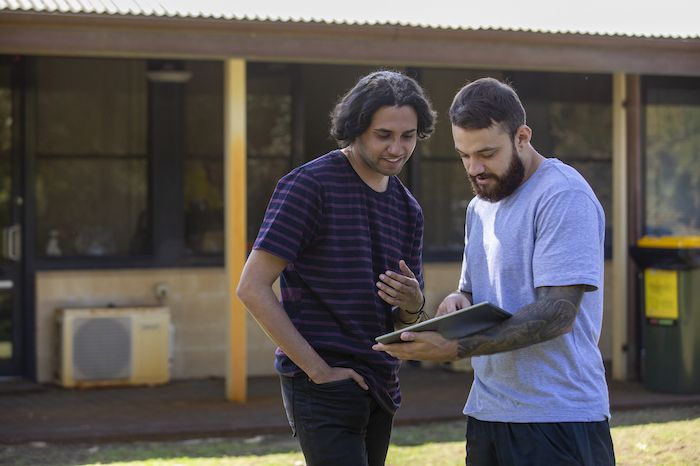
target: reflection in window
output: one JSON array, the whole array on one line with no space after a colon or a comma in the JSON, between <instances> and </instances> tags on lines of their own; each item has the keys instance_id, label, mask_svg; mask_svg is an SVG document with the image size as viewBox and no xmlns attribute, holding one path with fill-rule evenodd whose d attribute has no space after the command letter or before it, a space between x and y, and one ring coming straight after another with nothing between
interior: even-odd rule
<instances>
[{"instance_id":1,"label":"reflection in window","mask_svg":"<svg viewBox=\"0 0 700 466\"><path fill-rule=\"evenodd\" d=\"M12 220L11 210L12 188L12 161L13 141L12 135L13 125L13 96L11 84L11 67L4 61L0 61L0 226L5 227L9 226ZM0 364L5 360L11 360L13 356L13 310L14 306L13 299L14 291L0 290ZM5 261L3 257L0 261Z\"/></svg>"},{"instance_id":2,"label":"reflection in window","mask_svg":"<svg viewBox=\"0 0 700 466\"><path fill-rule=\"evenodd\" d=\"M700 235L700 140L700 80L696 78L647 78L645 82L645 159L645 235Z\"/></svg>"},{"instance_id":3,"label":"reflection in window","mask_svg":"<svg viewBox=\"0 0 700 466\"><path fill-rule=\"evenodd\" d=\"M146 147L146 95L145 62L141 60L38 58L37 62L36 87L36 160L37 252L39 256L94 256L140 254L147 253L139 237L144 228L148 228L147 152Z\"/></svg>"},{"instance_id":4,"label":"reflection in window","mask_svg":"<svg viewBox=\"0 0 700 466\"><path fill-rule=\"evenodd\" d=\"M424 69L421 73L421 80L439 114L439 118L435 133L429 140L420 144L420 170L419 189L415 191L423 208L426 221L425 236L426 258L431 259L459 259L463 246L463 229L465 209L473 194L460 160L455 152L447 112L455 93L467 82L485 76L489 76L510 82L519 94L527 113L527 123L533 130L533 146L546 157L556 157L577 169L590 184L601 202L609 219L612 206L611 192L612 188L612 138L611 77L606 75L493 71Z\"/></svg>"},{"instance_id":5,"label":"reflection in window","mask_svg":"<svg viewBox=\"0 0 700 466\"><path fill-rule=\"evenodd\" d=\"M221 62L206 62L192 61L187 63L187 68L192 74L186 88L185 105L185 148L184 173L185 237L185 245L190 254L222 254L224 249L224 174L223 163L224 159L223 86L223 66Z\"/></svg>"},{"instance_id":6,"label":"reflection in window","mask_svg":"<svg viewBox=\"0 0 700 466\"><path fill-rule=\"evenodd\" d=\"M611 257L612 198L612 78L608 75L562 73L511 72L507 74L520 96L527 113L527 123L533 130L533 147L546 157L555 157L575 168L591 186L602 205L606 218L606 257Z\"/></svg>"},{"instance_id":7,"label":"reflection in window","mask_svg":"<svg viewBox=\"0 0 700 466\"><path fill-rule=\"evenodd\" d=\"M354 65L313 64L302 65L299 73L303 91L299 97L301 108L303 109L304 119L302 126L304 148L299 160L294 161L295 165L319 157L336 148L337 144L330 136L330 115L338 101L348 90L352 88L361 77L377 69L373 67Z\"/></svg>"},{"instance_id":8,"label":"reflection in window","mask_svg":"<svg viewBox=\"0 0 700 466\"><path fill-rule=\"evenodd\" d=\"M7 228L12 222L12 205L11 201L13 185L12 184L12 178L13 130L13 114L15 109L13 107L13 95L11 81L11 68L6 61L0 61L0 225Z\"/></svg>"},{"instance_id":9,"label":"reflection in window","mask_svg":"<svg viewBox=\"0 0 700 466\"><path fill-rule=\"evenodd\" d=\"M318 64L294 65L279 63L247 63L247 131L248 225L247 235L249 243L254 241L262 221L267 204L278 180L295 166L323 155L337 147L329 134L331 112L338 99L354 85L359 78L376 68L367 66L336 65ZM293 153L293 147L297 148L297 153Z\"/></svg>"},{"instance_id":10,"label":"reflection in window","mask_svg":"<svg viewBox=\"0 0 700 466\"><path fill-rule=\"evenodd\" d=\"M292 80L289 66L282 64L267 64L249 63L247 70L247 176L248 194L247 235L249 244L254 241L261 224L267 204L277 182L291 168Z\"/></svg>"},{"instance_id":11,"label":"reflection in window","mask_svg":"<svg viewBox=\"0 0 700 466\"><path fill-rule=\"evenodd\" d=\"M425 258L429 260L461 260L464 243L464 223L466 208L473 195L472 191L461 161L455 150L448 113L449 108L456 93L466 82L484 76L486 72L478 72L466 70L421 69L420 80L438 115L435 131L429 139L418 143L417 152L420 156L420 168L417 186L413 186L413 191L422 206L425 220L424 239ZM498 77L496 73L487 73L491 76Z\"/></svg>"}]
</instances>

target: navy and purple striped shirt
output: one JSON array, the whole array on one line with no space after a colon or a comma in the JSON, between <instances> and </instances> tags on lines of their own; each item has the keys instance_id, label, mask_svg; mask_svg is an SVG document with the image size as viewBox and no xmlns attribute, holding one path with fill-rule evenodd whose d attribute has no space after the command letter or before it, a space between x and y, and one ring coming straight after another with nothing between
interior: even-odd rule
<instances>
[{"instance_id":1,"label":"navy and purple striped shirt","mask_svg":"<svg viewBox=\"0 0 700 466\"><path fill-rule=\"evenodd\" d=\"M351 367L364 377L374 398L389 412L395 412L401 400L398 382L399 361L385 353L372 350L375 337L395 329L390 306L378 296L376 284L380 274L388 270L399 271L399 260L404 259L423 287L422 260L423 215L419 204L396 176L390 177L386 191L379 194L364 183L341 151L336 150L296 168L279 181L268 206L254 249L262 249L290 262L281 275L282 305L299 332L331 367ZM278 348L276 354L275 367L283 376L297 375L302 371Z\"/></svg>"}]
</instances>

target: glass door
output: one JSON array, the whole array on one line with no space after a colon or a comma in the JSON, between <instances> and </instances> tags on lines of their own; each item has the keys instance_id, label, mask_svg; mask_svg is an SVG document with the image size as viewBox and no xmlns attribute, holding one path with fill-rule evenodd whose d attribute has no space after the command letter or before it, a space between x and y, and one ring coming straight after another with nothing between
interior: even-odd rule
<instances>
[{"instance_id":1,"label":"glass door","mask_svg":"<svg viewBox=\"0 0 700 466\"><path fill-rule=\"evenodd\" d=\"M0 377L20 375L21 365L20 339L22 334L20 325L21 307L22 226L20 220L22 199L19 195L20 169L17 159L17 94L13 85L14 71L17 67L14 57L0 57Z\"/></svg>"}]
</instances>

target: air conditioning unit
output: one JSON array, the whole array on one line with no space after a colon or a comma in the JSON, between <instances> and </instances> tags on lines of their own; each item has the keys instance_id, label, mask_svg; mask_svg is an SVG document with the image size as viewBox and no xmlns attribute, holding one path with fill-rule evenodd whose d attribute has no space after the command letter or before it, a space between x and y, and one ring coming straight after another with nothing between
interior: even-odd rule
<instances>
[{"instance_id":1,"label":"air conditioning unit","mask_svg":"<svg viewBox=\"0 0 700 466\"><path fill-rule=\"evenodd\" d=\"M167 307L135 307L124 308L58 309L57 316L60 349L59 354L58 382L65 387L83 387L113 385L152 385L166 383L169 379L170 335L170 313Z\"/></svg>"}]
</instances>

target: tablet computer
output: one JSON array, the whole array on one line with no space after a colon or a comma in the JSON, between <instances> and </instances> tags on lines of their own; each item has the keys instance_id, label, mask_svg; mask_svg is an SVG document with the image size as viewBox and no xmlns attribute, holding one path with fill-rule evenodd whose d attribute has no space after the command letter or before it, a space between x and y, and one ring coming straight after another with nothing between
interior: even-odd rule
<instances>
[{"instance_id":1,"label":"tablet computer","mask_svg":"<svg viewBox=\"0 0 700 466\"><path fill-rule=\"evenodd\" d=\"M458 339L485 330L509 318L511 314L488 302L482 302L454 312L437 317L376 337L377 342L385 344L402 342L400 338L401 333L408 331L414 332L429 331L435 331L441 334L445 339Z\"/></svg>"}]
</instances>

